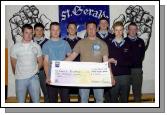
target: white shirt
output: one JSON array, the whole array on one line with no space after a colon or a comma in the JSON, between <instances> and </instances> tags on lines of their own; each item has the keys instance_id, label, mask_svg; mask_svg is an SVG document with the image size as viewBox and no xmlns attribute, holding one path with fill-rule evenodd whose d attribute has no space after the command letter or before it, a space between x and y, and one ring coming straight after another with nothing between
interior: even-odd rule
<instances>
[{"instance_id":1,"label":"white shirt","mask_svg":"<svg viewBox=\"0 0 167 115\"><path fill-rule=\"evenodd\" d=\"M17 60L16 63L15 78L18 79L24 79L32 77L36 72L37 74L38 69L37 58L38 57L42 56L42 52L40 46L36 43L32 41L29 43L25 43L27 44L20 42L21 43L16 43L16 44L12 46L11 51L11 57L15 58Z\"/></svg>"}]
</instances>

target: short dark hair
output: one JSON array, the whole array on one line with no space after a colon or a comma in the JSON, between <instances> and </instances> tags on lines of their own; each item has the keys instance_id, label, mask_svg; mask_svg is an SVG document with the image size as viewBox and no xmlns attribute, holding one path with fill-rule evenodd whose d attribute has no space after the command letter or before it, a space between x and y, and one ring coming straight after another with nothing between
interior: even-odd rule
<instances>
[{"instance_id":1,"label":"short dark hair","mask_svg":"<svg viewBox=\"0 0 167 115\"><path fill-rule=\"evenodd\" d=\"M96 27L97 29L97 23L94 21L88 21L86 24L86 29L89 24L94 24Z\"/></svg>"},{"instance_id":2,"label":"short dark hair","mask_svg":"<svg viewBox=\"0 0 167 115\"><path fill-rule=\"evenodd\" d=\"M42 28L43 30L45 28L43 24L41 23L37 23L34 25L34 29L38 27Z\"/></svg>"},{"instance_id":3,"label":"short dark hair","mask_svg":"<svg viewBox=\"0 0 167 115\"><path fill-rule=\"evenodd\" d=\"M106 20L109 24L109 19L105 17L101 17L99 20L99 22L102 20Z\"/></svg>"},{"instance_id":4,"label":"short dark hair","mask_svg":"<svg viewBox=\"0 0 167 115\"><path fill-rule=\"evenodd\" d=\"M28 29L32 29L33 31L33 26L32 28L31 24L26 24L22 26L22 31L23 33L26 28Z\"/></svg>"},{"instance_id":5,"label":"short dark hair","mask_svg":"<svg viewBox=\"0 0 167 115\"><path fill-rule=\"evenodd\" d=\"M138 27L136 23L135 22L131 22L128 26L128 30L130 26L134 26Z\"/></svg>"},{"instance_id":6,"label":"short dark hair","mask_svg":"<svg viewBox=\"0 0 167 115\"><path fill-rule=\"evenodd\" d=\"M60 24L57 22L51 22L50 26L50 30L53 25L55 26L59 26L60 28Z\"/></svg>"},{"instance_id":7,"label":"short dark hair","mask_svg":"<svg viewBox=\"0 0 167 115\"><path fill-rule=\"evenodd\" d=\"M69 22L67 25L67 30L69 26L71 24L72 24L76 26L77 28L77 24L73 21Z\"/></svg>"}]
</instances>

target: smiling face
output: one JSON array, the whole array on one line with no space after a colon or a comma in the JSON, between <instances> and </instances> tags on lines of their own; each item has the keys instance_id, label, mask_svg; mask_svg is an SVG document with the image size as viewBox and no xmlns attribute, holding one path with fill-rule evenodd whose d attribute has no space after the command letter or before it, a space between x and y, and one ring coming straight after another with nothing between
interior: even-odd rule
<instances>
[{"instance_id":1,"label":"smiling face","mask_svg":"<svg viewBox=\"0 0 167 115\"><path fill-rule=\"evenodd\" d=\"M39 38L44 36L44 29L40 27L36 27L34 30L34 33L35 37Z\"/></svg>"},{"instance_id":2,"label":"smiling face","mask_svg":"<svg viewBox=\"0 0 167 115\"><path fill-rule=\"evenodd\" d=\"M74 36L76 35L77 29L76 25L74 24L69 24L68 27L67 31L69 35Z\"/></svg>"},{"instance_id":3,"label":"smiling face","mask_svg":"<svg viewBox=\"0 0 167 115\"><path fill-rule=\"evenodd\" d=\"M123 26L116 26L112 29L114 29L115 37L118 38L122 38L123 34L124 28Z\"/></svg>"}]
</instances>

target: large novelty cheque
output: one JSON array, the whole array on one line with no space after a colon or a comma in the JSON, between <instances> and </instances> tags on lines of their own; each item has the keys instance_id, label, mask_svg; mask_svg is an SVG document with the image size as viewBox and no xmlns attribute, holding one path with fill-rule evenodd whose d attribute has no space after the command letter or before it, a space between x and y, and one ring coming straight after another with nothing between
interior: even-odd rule
<instances>
[{"instance_id":1,"label":"large novelty cheque","mask_svg":"<svg viewBox=\"0 0 167 115\"><path fill-rule=\"evenodd\" d=\"M51 70L51 85L62 86L68 86L85 87L110 87L112 86L111 81L110 68L109 70L108 63L106 62L102 63L92 62L79 62L61 61L52 61Z\"/></svg>"}]
</instances>

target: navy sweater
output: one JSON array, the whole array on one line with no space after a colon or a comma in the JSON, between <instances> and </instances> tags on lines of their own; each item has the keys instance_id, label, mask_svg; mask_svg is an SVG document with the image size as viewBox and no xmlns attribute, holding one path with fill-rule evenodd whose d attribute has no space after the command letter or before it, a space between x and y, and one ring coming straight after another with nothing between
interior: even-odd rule
<instances>
[{"instance_id":1,"label":"navy sweater","mask_svg":"<svg viewBox=\"0 0 167 115\"><path fill-rule=\"evenodd\" d=\"M45 38L43 42L38 43L36 44L40 45L40 46L42 50L43 45L50 39ZM35 43L34 39L33 37L33 40Z\"/></svg>"},{"instance_id":2,"label":"navy sweater","mask_svg":"<svg viewBox=\"0 0 167 115\"><path fill-rule=\"evenodd\" d=\"M131 46L131 51L130 49L132 57L131 63L132 63L131 67L134 68L142 68L142 64L145 54L145 46L144 41L140 38L135 39L137 40L131 40L130 38L126 37L125 39Z\"/></svg>"},{"instance_id":3,"label":"navy sweater","mask_svg":"<svg viewBox=\"0 0 167 115\"><path fill-rule=\"evenodd\" d=\"M103 39L97 31L96 36L107 43L110 41L112 41L114 39L115 35L108 32L108 35L104 38Z\"/></svg>"},{"instance_id":4,"label":"navy sweater","mask_svg":"<svg viewBox=\"0 0 167 115\"><path fill-rule=\"evenodd\" d=\"M80 40L82 39L79 37L74 38L76 39L71 40L70 38L66 37L63 39L66 40L69 44L72 50L76 44L76 43ZM80 55L78 55L75 59L74 61L80 61Z\"/></svg>"},{"instance_id":5,"label":"navy sweater","mask_svg":"<svg viewBox=\"0 0 167 115\"><path fill-rule=\"evenodd\" d=\"M127 41L123 42L125 43L121 45L123 46L117 47L113 41L112 41L108 43L109 53L109 58L113 58L117 60L117 65L116 65L112 63L111 64L112 71L114 76L127 75L128 75L132 72L130 72L131 60L130 62L131 58L130 49L130 44L127 43Z\"/></svg>"}]
</instances>

